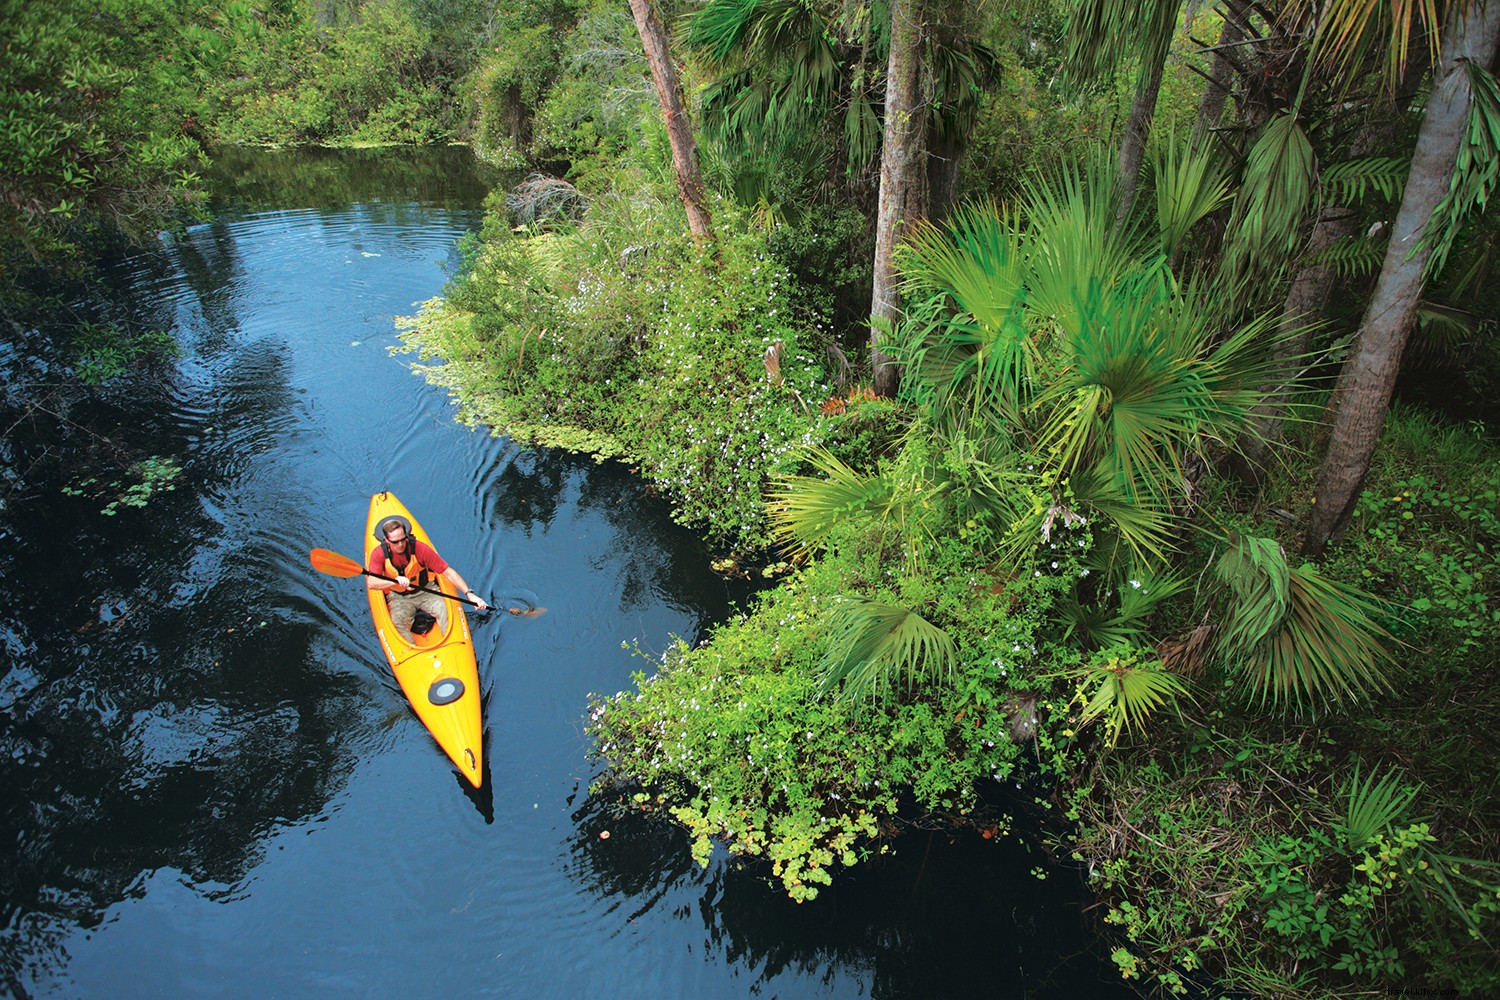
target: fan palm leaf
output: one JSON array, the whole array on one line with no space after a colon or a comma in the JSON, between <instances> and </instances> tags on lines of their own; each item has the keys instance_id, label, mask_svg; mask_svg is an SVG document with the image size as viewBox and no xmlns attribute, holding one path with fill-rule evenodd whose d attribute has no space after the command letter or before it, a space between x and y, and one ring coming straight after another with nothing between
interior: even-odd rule
<instances>
[{"instance_id":1,"label":"fan palm leaf","mask_svg":"<svg viewBox=\"0 0 1500 1000\"><path fill-rule=\"evenodd\" d=\"M1261 131L1248 155L1226 240L1226 268L1233 274L1245 274L1257 260L1285 261L1295 249L1301 223L1312 200L1317 172L1317 160L1311 143L1294 109L1275 115Z\"/></svg>"},{"instance_id":2,"label":"fan palm leaf","mask_svg":"<svg viewBox=\"0 0 1500 1000\"><path fill-rule=\"evenodd\" d=\"M1366 700L1375 693L1392 690L1385 671L1394 660L1381 642L1390 635L1379 622L1386 612L1377 599L1355 588L1322 576L1311 566L1289 567L1284 550L1273 540L1246 536L1233 540L1215 570L1227 584L1231 597L1218 638L1218 658L1241 682L1248 693L1262 704L1308 709L1337 702Z\"/></svg>"},{"instance_id":3,"label":"fan palm leaf","mask_svg":"<svg viewBox=\"0 0 1500 1000\"><path fill-rule=\"evenodd\" d=\"M1106 746L1114 747L1123 731L1143 732L1148 719L1162 708L1175 708L1179 699L1191 699L1191 692L1183 679L1165 670L1160 663L1139 664L1135 656L1116 651L1105 654L1102 659L1067 673L1080 684L1075 700L1083 703L1079 726L1085 726L1099 720L1103 720Z\"/></svg>"},{"instance_id":4,"label":"fan palm leaf","mask_svg":"<svg viewBox=\"0 0 1500 1000\"><path fill-rule=\"evenodd\" d=\"M907 608L856 596L841 597L830 621L830 640L820 670L820 695L838 689L841 697L852 701L887 700L900 685L910 691L919 681L937 681L951 674L957 659L957 646L950 635Z\"/></svg>"},{"instance_id":5,"label":"fan palm leaf","mask_svg":"<svg viewBox=\"0 0 1500 1000\"><path fill-rule=\"evenodd\" d=\"M927 350L915 359L909 376L932 384L941 410L958 405L973 415L997 410L1013 414L1016 407L1023 405L1038 364L1036 345L1026 326L1025 284L1028 245L1015 216L989 203L960 208L944 232L928 224L917 227L899 257L908 294L923 292L951 300L955 313L944 312L940 322L928 325Z\"/></svg>"},{"instance_id":6,"label":"fan palm leaf","mask_svg":"<svg viewBox=\"0 0 1500 1000\"><path fill-rule=\"evenodd\" d=\"M805 553L824 545L837 525L850 519L886 509L892 498L895 486L880 475L862 475L844 463L825 448L815 445L804 452L804 457L822 475L816 476L784 476L779 479L780 486L768 495L767 504L773 527L773 536L792 553Z\"/></svg>"},{"instance_id":7,"label":"fan palm leaf","mask_svg":"<svg viewBox=\"0 0 1500 1000\"><path fill-rule=\"evenodd\" d=\"M1230 175L1226 167L1207 150L1198 150L1171 138L1161 144L1154 165L1155 189L1157 204L1157 221L1163 252L1170 258L1174 257L1189 233L1199 222L1231 200Z\"/></svg>"},{"instance_id":8,"label":"fan palm leaf","mask_svg":"<svg viewBox=\"0 0 1500 1000\"><path fill-rule=\"evenodd\" d=\"M1341 786L1339 795L1343 802L1343 813L1334 822L1350 850L1360 852L1379 835L1387 833L1402 817L1420 790L1416 787L1404 784L1394 769L1379 777L1373 770L1361 782L1360 769L1357 763L1354 772Z\"/></svg>"}]
</instances>

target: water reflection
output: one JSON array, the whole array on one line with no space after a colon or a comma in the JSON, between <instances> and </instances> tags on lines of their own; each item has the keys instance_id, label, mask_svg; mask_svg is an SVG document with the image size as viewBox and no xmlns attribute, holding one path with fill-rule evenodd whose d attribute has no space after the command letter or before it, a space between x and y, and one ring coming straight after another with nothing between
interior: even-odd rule
<instances>
[{"instance_id":1,"label":"water reflection","mask_svg":"<svg viewBox=\"0 0 1500 1000\"><path fill-rule=\"evenodd\" d=\"M621 467L519 446L453 425L446 401L392 358L393 316L436 291L458 235L478 223L473 179L455 178L448 150L429 160L401 155L224 156L228 191L280 203L251 202L116 265L119 314L177 330L188 354L177 366L68 403L69 433L40 422L16 453L41 460L30 492L4 510L3 541L21 580L0 603L0 922L0 994L79 997L119 995L122 983L243 997L320 994L568 996L939 996L971 991L1093 996L1098 959L1061 877L1055 899L1027 880L1028 858L911 835L894 858L844 876L816 902L797 908L754 866L693 864L683 832L618 811L619 802L573 798L594 777L580 725L589 692L623 689L637 665L620 642L660 649L674 632L691 640L746 598L749 587L713 576L703 546ZM530 592L548 613L528 620L501 614L471 618L486 700L486 781L477 793L455 773L407 708L372 637L360 583L312 573L305 554L314 545L361 557L368 496L393 488L472 583L496 594ZM154 454L182 466L176 489L105 516L103 486L66 494L61 487ZM1061 940L1089 951L1074 964L1056 956ZM0 364L32 363L16 348Z\"/></svg>"},{"instance_id":2,"label":"water reflection","mask_svg":"<svg viewBox=\"0 0 1500 1000\"><path fill-rule=\"evenodd\" d=\"M586 799L573 815L579 829L569 846L569 873L630 922L661 907L701 924L709 957L754 976L748 993L775 995L790 982L817 982L829 996L916 997L972 997L979 987L988 996L1121 997L1131 995L1099 960L1082 909L1079 872L1048 865L1021 840L987 841L975 835L953 836L937 831L914 831L898 839L894 851L839 874L817 899L800 905L787 898L763 861L730 859L718 851L706 870L691 860L686 832L628 809L617 791ZM1050 879L1040 882L1029 873L1045 866ZM1058 945L1077 941L1071 953Z\"/></svg>"}]
</instances>

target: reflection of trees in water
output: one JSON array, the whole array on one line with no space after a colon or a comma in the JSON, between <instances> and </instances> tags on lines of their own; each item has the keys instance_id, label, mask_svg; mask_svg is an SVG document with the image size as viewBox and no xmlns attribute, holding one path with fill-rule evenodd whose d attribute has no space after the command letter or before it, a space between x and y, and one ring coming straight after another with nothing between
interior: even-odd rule
<instances>
[{"instance_id":1,"label":"reflection of trees in water","mask_svg":"<svg viewBox=\"0 0 1500 1000\"><path fill-rule=\"evenodd\" d=\"M308 610L307 595L286 592L291 541L272 537L243 554L222 520L257 516L238 507L251 454L284 444L286 424L294 418L287 352L268 342L235 343L233 303L214 290L238 266L228 234L211 227L188 254L147 252L130 263L131 282L159 290L178 281L175 260L203 272L192 282L218 352L193 384L171 371L127 378L102 391L80 392L68 411L68 423L19 428L17 451L49 455L51 462L34 466L26 491L5 509L8 557L24 570L25 586L9 588L0 616L0 642L8 653L0 678L0 816L0 981L3 993L25 995L24 982L49 975L66 960L58 948L72 931L96 925L110 906L141 891L142 874L165 867L229 893L256 861L264 836L276 825L318 813L345 779L350 731L369 696L351 677L310 673L325 626ZM175 491L155 494L145 508L102 517L100 496L64 497L61 486L95 475L105 480L144 455L169 455L185 469ZM110 309L137 310L141 321L170 323L181 303L134 293L130 283Z\"/></svg>"},{"instance_id":2,"label":"reflection of trees in water","mask_svg":"<svg viewBox=\"0 0 1500 1000\"><path fill-rule=\"evenodd\" d=\"M0 894L6 901L0 976L14 995L24 995L20 981L50 973L65 960L57 948L75 927L95 927L110 906L138 892L142 874L168 867L229 893L257 860L263 838L276 825L320 812L341 784L350 764L341 748L367 694L348 676L308 678L315 629L266 610L267 627L245 621L246 594L224 583L182 608L118 602L105 613L118 616L112 624L91 624L92 606L79 608L54 587L33 587L35 601L3 624L33 652L6 676L7 711L0 718L0 782L8 791L0 812ZM180 554L162 545L167 560Z\"/></svg>"},{"instance_id":3,"label":"reflection of trees in water","mask_svg":"<svg viewBox=\"0 0 1500 1000\"><path fill-rule=\"evenodd\" d=\"M410 202L432 207L467 209L481 203L489 190L504 181L502 175L479 160L467 147L396 147L376 149L314 149L279 151L229 147L217 150L207 175L219 199L229 204L255 209L331 208L371 202Z\"/></svg>"},{"instance_id":4,"label":"reflection of trees in water","mask_svg":"<svg viewBox=\"0 0 1500 1000\"><path fill-rule=\"evenodd\" d=\"M578 828L570 843L569 875L603 899L611 899L633 919L666 905L683 914L696 910L702 922L706 950L736 968L756 974L755 993L785 974L815 977L829 987L846 975L868 985L872 997L1130 997L1096 940L1093 922L1083 913L1085 892L1080 872L1053 869L1045 882L1033 878L1031 868L1047 863L1015 840L985 841L972 833L955 840L940 832L916 831L898 841L896 851L835 875L835 882L810 903L796 904L786 897L766 862L716 859L705 871L691 861L687 834L675 825L626 810L617 790L589 798L572 816Z\"/></svg>"},{"instance_id":5,"label":"reflection of trees in water","mask_svg":"<svg viewBox=\"0 0 1500 1000\"><path fill-rule=\"evenodd\" d=\"M608 565L621 568L620 610L628 613L660 600L695 617L703 626L726 619L733 605L745 602L756 589L746 581L724 581L709 570L709 553L697 534L670 521L667 503L649 494L641 481L617 462L596 463L591 457L550 450L525 450L481 478L484 506L493 527L519 531L529 537L535 527L551 528L563 507L602 516L614 529Z\"/></svg>"}]
</instances>

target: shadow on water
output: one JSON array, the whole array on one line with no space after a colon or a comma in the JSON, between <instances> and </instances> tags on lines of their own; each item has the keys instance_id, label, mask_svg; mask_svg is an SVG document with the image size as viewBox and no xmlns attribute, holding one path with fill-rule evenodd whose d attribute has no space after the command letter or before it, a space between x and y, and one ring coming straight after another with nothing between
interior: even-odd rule
<instances>
[{"instance_id":1,"label":"shadow on water","mask_svg":"<svg viewBox=\"0 0 1500 1000\"><path fill-rule=\"evenodd\" d=\"M454 427L445 400L389 356L393 314L441 287L440 261L468 226L484 187L463 150L278 154L225 150L215 168L235 208L159 246L115 261L118 298L98 309L177 332L186 352L180 364L62 400L67 425L37 421L12 443L35 474L1 513L0 544L19 575L0 609L0 994L113 997L132 973L214 995L368 995L474 995L477 982L502 995L570 996L612 974L655 982L658 995L776 996L1121 996L1079 916L1078 880L1062 870L1038 883L1023 848L916 832L799 908L757 866L719 857L706 871L693 864L684 833L594 799L547 812L588 767L580 731L588 692L626 685L633 665L621 640L661 646L674 631L692 642L750 597L753 587L713 576L704 547L621 467L555 452L526 450ZM359 541L368 495L388 485L398 490L469 578L549 610L544 616L471 618L486 691L485 782L472 790L412 718L374 643L358 587L310 572L306 549ZM150 455L171 459L182 473L143 507L103 508L130 483L119 471ZM679 942L690 958L662 961L638 937ZM6 375L32 361L14 348L0 357ZM484 911L486 938L459 914Z\"/></svg>"},{"instance_id":2,"label":"shadow on water","mask_svg":"<svg viewBox=\"0 0 1500 1000\"><path fill-rule=\"evenodd\" d=\"M789 899L766 861L729 858L718 850L706 870L692 861L688 836L682 829L630 810L612 794L588 798L572 816L579 829L569 843L569 874L602 900L619 904L628 924L661 907L701 923L707 952L729 966L754 973L754 992L777 993L776 982L790 973L819 980L832 996L972 998L980 983L986 996L1124 998L1134 996L1092 940L1083 875L1076 867L1053 865L1018 838L987 840L977 835L915 829L895 840L891 850L839 873L814 901L798 904ZM1069 941L1078 943L1072 954L1059 949Z\"/></svg>"}]
</instances>

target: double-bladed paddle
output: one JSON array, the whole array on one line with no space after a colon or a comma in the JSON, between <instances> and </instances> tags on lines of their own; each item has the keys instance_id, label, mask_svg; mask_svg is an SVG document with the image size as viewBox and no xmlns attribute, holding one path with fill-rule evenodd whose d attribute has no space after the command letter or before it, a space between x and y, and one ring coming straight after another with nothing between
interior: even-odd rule
<instances>
[{"instance_id":1,"label":"double-bladed paddle","mask_svg":"<svg viewBox=\"0 0 1500 1000\"><path fill-rule=\"evenodd\" d=\"M314 548L309 553L310 561L314 568L323 573L340 578L351 578L360 574L391 582L398 582L395 578L372 572L352 559L326 549ZM428 587L413 586L412 589L432 594L475 607L479 607L475 602ZM525 614L514 609L507 609L513 614Z\"/></svg>"}]
</instances>

